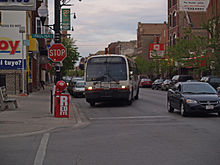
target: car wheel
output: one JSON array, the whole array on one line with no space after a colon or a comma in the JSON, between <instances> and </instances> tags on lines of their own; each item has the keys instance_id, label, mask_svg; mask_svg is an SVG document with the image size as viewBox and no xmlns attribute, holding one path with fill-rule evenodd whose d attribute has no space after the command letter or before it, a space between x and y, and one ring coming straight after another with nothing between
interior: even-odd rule
<instances>
[{"instance_id":1,"label":"car wheel","mask_svg":"<svg viewBox=\"0 0 220 165\"><path fill-rule=\"evenodd\" d=\"M172 113L173 111L174 113L174 109L171 105L170 101L168 99L167 104L167 108L168 112Z\"/></svg>"},{"instance_id":2,"label":"car wheel","mask_svg":"<svg viewBox=\"0 0 220 165\"><path fill-rule=\"evenodd\" d=\"M90 106L93 107L95 106L95 102L90 102Z\"/></svg>"},{"instance_id":3,"label":"car wheel","mask_svg":"<svg viewBox=\"0 0 220 165\"><path fill-rule=\"evenodd\" d=\"M183 103L181 104L181 108L180 112L183 117L187 116L186 111L185 113L185 109Z\"/></svg>"},{"instance_id":4,"label":"car wheel","mask_svg":"<svg viewBox=\"0 0 220 165\"><path fill-rule=\"evenodd\" d=\"M218 112L218 116L220 117L220 112Z\"/></svg>"}]
</instances>

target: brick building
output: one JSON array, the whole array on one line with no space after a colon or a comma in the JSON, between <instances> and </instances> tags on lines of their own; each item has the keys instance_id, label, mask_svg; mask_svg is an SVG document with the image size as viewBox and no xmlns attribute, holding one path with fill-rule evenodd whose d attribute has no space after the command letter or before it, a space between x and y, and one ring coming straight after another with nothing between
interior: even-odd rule
<instances>
[{"instance_id":1,"label":"brick building","mask_svg":"<svg viewBox=\"0 0 220 165\"><path fill-rule=\"evenodd\" d=\"M128 42L124 41L125 42L120 41L112 43L111 42L105 50L105 54L120 54L127 55L131 57L135 57L137 54L137 41L135 40L131 40L133 41L126 41Z\"/></svg>"},{"instance_id":2,"label":"brick building","mask_svg":"<svg viewBox=\"0 0 220 165\"><path fill-rule=\"evenodd\" d=\"M189 1L172 0L168 0L168 29L169 41L169 45L175 45L176 43L176 39L179 38L183 38L184 36L184 28L191 27L193 33L197 35L204 36L206 35L206 31L202 28L202 24L206 21L206 9L209 3L209 0L202 1L204 4L199 7L196 6L200 6L198 4L190 5L193 3L202 3L198 1L189 2Z\"/></svg>"},{"instance_id":3,"label":"brick building","mask_svg":"<svg viewBox=\"0 0 220 165\"><path fill-rule=\"evenodd\" d=\"M153 43L160 43L167 44L167 26L166 22L162 23L155 24L149 23L144 23L138 22L137 37L137 54L140 55L148 60L149 60L148 56L149 52L149 45Z\"/></svg>"},{"instance_id":4,"label":"brick building","mask_svg":"<svg viewBox=\"0 0 220 165\"><path fill-rule=\"evenodd\" d=\"M207 9L206 18L208 19L212 17L213 15L216 16L220 16L220 1L218 0L210 0L210 2Z\"/></svg>"}]
</instances>

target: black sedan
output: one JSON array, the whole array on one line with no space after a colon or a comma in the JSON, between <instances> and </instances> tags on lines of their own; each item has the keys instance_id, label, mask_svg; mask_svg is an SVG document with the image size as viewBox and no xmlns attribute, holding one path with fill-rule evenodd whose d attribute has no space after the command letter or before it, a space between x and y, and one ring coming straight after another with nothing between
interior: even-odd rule
<instances>
[{"instance_id":1,"label":"black sedan","mask_svg":"<svg viewBox=\"0 0 220 165\"><path fill-rule=\"evenodd\" d=\"M207 83L199 82L180 82L176 84L172 87L173 88L168 90L167 99L167 106L168 112L173 112L174 110L175 109L180 110L181 116L185 116L190 113L198 112L211 113L218 113L219 117L220 115L220 97L219 97L217 92L216 91L212 86Z\"/></svg>"}]
</instances>

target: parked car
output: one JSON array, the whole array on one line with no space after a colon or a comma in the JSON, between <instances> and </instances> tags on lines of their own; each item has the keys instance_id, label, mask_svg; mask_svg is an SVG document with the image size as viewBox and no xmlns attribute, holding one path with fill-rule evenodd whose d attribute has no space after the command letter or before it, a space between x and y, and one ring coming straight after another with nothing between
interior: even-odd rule
<instances>
[{"instance_id":1,"label":"parked car","mask_svg":"<svg viewBox=\"0 0 220 165\"><path fill-rule=\"evenodd\" d=\"M85 93L85 83L86 85L85 81L84 81L78 80L80 81L77 81L75 85L72 89L72 95L75 97L84 97Z\"/></svg>"},{"instance_id":2,"label":"parked car","mask_svg":"<svg viewBox=\"0 0 220 165\"><path fill-rule=\"evenodd\" d=\"M188 80L193 80L193 77L190 75L176 75L172 77L170 86L172 86L178 82L186 82Z\"/></svg>"},{"instance_id":3,"label":"parked car","mask_svg":"<svg viewBox=\"0 0 220 165\"><path fill-rule=\"evenodd\" d=\"M150 79L142 78L139 85L141 87L152 87L152 80Z\"/></svg>"},{"instance_id":4,"label":"parked car","mask_svg":"<svg viewBox=\"0 0 220 165\"><path fill-rule=\"evenodd\" d=\"M74 88L77 81L84 81L82 77L73 77L69 83L69 84L67 88L70 94L73 94L73 88Z\"/></svg>"},{"instance_id":5,"label":"parked car","mask_svg":"<svg viewBox=\"0 0 220 165\"><path fill-rule=\"evenodd\" d=\"M163 79L156 79L152 84L152 88L153 90L156 89L158 90L159 88L160 90L163 82Z\"/></svg>"},{"instance_id":6,"label":"parked car","mask_svg":"<svg viewBox=\"0 0 220 165\"><path fill-rule=\"evenodd\" d=\"M66 83L67 87L68 87L72 78L73 77L67 76L63 79Z\"/></svg>"},{"instance_id":7,"label":"parked car","mask_svg":"<svg viewBox=\"0 0 220 165\"><path fill-rule=\"evenodd\" d=\"M168 90L167 99L167 106L168 112L174 112L174 109L180 110L181 116L185 116L190 113L200 112L207 113L217 113L220 117L220 97L218 97L218 93L217 92L210 84L203 82L179 82L174 85L174 87Z\"/></svg>"},{"instance_id":8,"label":"parked car","mask_svg":"<svg viewBox=\"0 0 220 165\"><path fill-rule=\"evenodd\" d=\"M220 77L210 76L204 76L206 77L202 77L200 81L209 83L210 85L216 89L219 87L220 87Z\"/></svg>"},{"instance_id":9,"label":"parked car","mask_svg":"<svg viewBox=\"0 0 220 165\"><path fill-rule=\"evenodd\" d=\"M165 79L161 86L161 90L165 90L166 91L170 88L171 80L170 79L166 79L166 81Z\"/></svg>"}]
</instances>

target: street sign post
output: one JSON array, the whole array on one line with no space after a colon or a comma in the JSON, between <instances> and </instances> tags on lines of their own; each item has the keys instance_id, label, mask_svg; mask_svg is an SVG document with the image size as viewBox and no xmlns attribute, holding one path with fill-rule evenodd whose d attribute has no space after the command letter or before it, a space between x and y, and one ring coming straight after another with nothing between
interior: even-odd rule
<instances>
[{"instance_id":1,"label":"street sign post","mask_svg":"<svg viewBox=\"0 0 220 165\"><path fill-rule=\"evenodd\" d=\"M62 45L64 44L58 43L57 44L53 44L49 49L48 54L48 58L49 58L54 62L59 62L63 61L66 57L67 56L66 52L66 48Z\"/></svg>"},{"instance_id":2,"label":"street sign post","mask_svg":"<svg viewBox=\"0 0 220 165\"><path fill-rule=\"evenodd\" d=\"M53 38L53 34L32 34L32 38Z\"/></svg>"}]
</instances>

